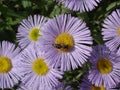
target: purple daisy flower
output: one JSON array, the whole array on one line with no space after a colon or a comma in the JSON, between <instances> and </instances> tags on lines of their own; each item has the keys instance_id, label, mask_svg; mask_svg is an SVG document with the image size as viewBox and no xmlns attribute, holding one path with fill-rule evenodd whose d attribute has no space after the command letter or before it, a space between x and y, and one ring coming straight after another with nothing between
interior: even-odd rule
<instances>
[{"instance_id":1,"label":"purple daisy flower","mask_svg":"<svg viewBox=\"0 0 120 90\"><path fill-rule=\"evenodd\" d=\"M96 5L97 7L99 2L100 3L101 0L55 0L59 2L60 2L65 5L65 7L69 8L70 10L83 12L88 11L93 11L91 10L95 9Z\"/></svg>"},{"instance_id":2,"label":"purple daisy flower","mask_svg":"<svg viewBox=\"0 0 120 90\"><path fill-rule=\"evenodd\" d=\"M59 85L54 88L50 90L72 90L72 87L70 86L66 86L66 83L64 82L62 82L58 84Z\"/></svg>"},{"instance_id":3,"label":"purple daisy flower","mask_svg":"<svg viewBox=\"0 0 120 90\"><path fill-rule=\"evenodd\" d=\"M52 58L46 62L48 62L56 67L60 67L62 71L71 70L71 68L74 69L78 67L78 66L82 66L83 62L84 64L86 60L87 61L88 56L89 56L92 49L90 46L92 43L92 37L90 35L90 31L84 22L78 18L73 17L69 14L70 15L60 15L52 19L49 19L47 23L46 23L44 28L43 29L43 35L41 39L40 48L47 52L49 56L47 56Z\"/></svg>"},{"instance_id":4,"label":"purple daisy flower","mask_svg":"<svg viewBox=\"0 0 120 90\"><path fill-rule=\"evenodd\" d=\"M120 48L120 9L116 9L118 10L112 12L112 14L107 17L104 21L102 32L103 38L106 42L106 44L105 42L106 46L110 48L110 50L113 50L120 49L119 46Z\"/></svg>"},{"instance_id":5,"label":"purple daisy flower","mask_svg":"<svg viewBox=\"0 0 120 90\"><path fill-rule=\"evenodd\" d=\"M17 47L17 49L14 44L11 43L6 41L2 41L2 43L0 43L0 88L3 90L5 88L11 88L16 84L19 82L20 78L18 71L19 70L17 65L19 53L20 53L20 48Z\"/></svg>"},{"instance_id":6,"label":"purple daisy flower","mask_svg":"<svg viewBox=\"0 0 120 90\"><path fill-rule=\"evenodd\" d=\"M89 75L85 75L83 79L82 78L82 83L78 86L79 90L113 90L111 89L106 89L104 86L98 87L94 85L89 81L88 76Z\"/></svg>"},{"instance_id":7,"label":"purple daisy flower","mask_svg":"<svg viewBox=\"0 0 120 90\"><path fill-rule=\"evenodd\" d=\"M93 84L96 86L98 86L98 87L103 85L106 88L114 88L120 81L120 68L119 70L120 66L119 68L120 64L120 56L119 56L115 53L110 51L106 46L102 45L98 45L98 46L93 47L93 53L92 51L91 55L89 59L91 64L91 69L88 76L89 79L92 83Z\"/></svg>"},{"instance_id":8,"label":"purple daisy flower","mask_svg":"<svg viewBox=\"0 0 120 90\"><path fill-rule=\"evenodd\" d=\"M41 29L46 22L47 20L48 19L43 16L37 15L32 16L34 17L30 16L29 15L28 19L23 19L23 20L18 28L18 31L17 36L16 36L20 46L22 47L20 48L25 48L26 47L30 44L34 44L38 43L38 39L39 39L41 35L40 31L43 29Z\"/></svg>"},{"instance_id":9,"label":"purple daisy flower","mask_svg":"<svg viewBox=\"0 0 120 90\"><path fill-rule=\"evenodd\" d=\"M55 69L46 62L47 58L49 61L49 59L50 58L46 57L46 54L42 52L38 51L40 52L36 51L36 48L38 47L34 47L31 45L25 49L21 54L20 62L21 62L20 72L22 73L23 79L22 78L22 83L26 85L25 86L29 87L29 90L50 90L45 88L50 88L55 87L57 86L59 82L58 79L61 79L62 77L63 72L62 72L57 69Z\"/></svg>"}]
</instances>

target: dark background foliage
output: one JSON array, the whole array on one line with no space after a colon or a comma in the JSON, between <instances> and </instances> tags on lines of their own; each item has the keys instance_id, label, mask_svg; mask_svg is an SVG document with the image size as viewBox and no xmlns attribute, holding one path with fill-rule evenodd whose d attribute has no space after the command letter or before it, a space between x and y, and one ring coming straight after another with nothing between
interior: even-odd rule
<instances>
[{"instance_id":1,"label":"dark background foliage","mask_svg":"<svg viewBox=\"0 0 120 90\"><path fill-rule=\"evenodd\" d=\"M17 42L16 37L17 30L19 25L22 20L23 19L27 18L30 15L38 14L51 18L57 15L65 13L72 14L72 16L78 17L79 18L83 20L87 25L91 31L91 35L93 36L94 40L94 41L93 45L102 44L104 43L102 38L101 31L103 20L114 10L118 8L120 8L120 0L102 0L98 7L92 11L88 12L81 13L79 12L70 11L70 10L64 7L64 5L56 3L54 0L0 0L0 41L6 40L11 42L16 43ZM73 90L77 90L77 85L80 83L83 76L89 69L89 67L87 63L82 66L84 67L80 67L77 69L72 71L66 72L65 73L63 80L63 81L67 81L67 84L72 86L75 89ZM13 88L12 90L14 90Z\"/></svg>"}]
</instances>

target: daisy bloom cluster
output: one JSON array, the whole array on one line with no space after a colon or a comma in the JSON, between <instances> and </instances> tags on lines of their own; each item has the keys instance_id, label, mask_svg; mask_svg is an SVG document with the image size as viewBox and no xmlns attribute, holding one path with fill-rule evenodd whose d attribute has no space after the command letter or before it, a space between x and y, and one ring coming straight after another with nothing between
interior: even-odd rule
<instances>
[{"instance_id":1,"label":"daisy bloom cluster","mask_svg":"<svg viewBox=\"0 0 120 90\"><path fill-rule=\"evenodd\" d=\"M90 70L87 73L81 80L82 82L78 85L78 90L112 90L112 88L116 88L120 83L120 8L111 13L104 21L102 29L102 36L105 43L101 45L92 46L94 41L91 35L91 31L85 22L81 19L70 14L65 14L57 15L49 19L41 15L30 15L27 19L23 19L20 23L16 36L18 44L18 47L14 44L7 41L2 41L0 44L0 89L5 90L3 89L8 89L12 88L16 85L18 85L17 90L73 90L73 87L68 84L64 79L64 72L65 72L77 69L87 62L88 62ZM66 5L64 6L70 9L70 10L83 12L87 11L91 11L96 8L102 0L53 0Z\"/></svg>"},{"instance_id":2,"label":"daisy bloom cluster","mask_svg":"<svg viewBox=\"0 0 120 90\"><path fill-rule=\"evenodd\" d=\"M40 28L41 24L37 22L43 21L43 18L40 18L39 14L38 16L34 15L33 17L31 16L28 17L28 20L24 19L18 28L19 33L18 31L17 37L19 37L19 41L19 45L21 46L23 50L19 58L20 60L20 74L21 72L23 78L21 80L24 86L29 88L29 90L38 89L46 90L49 88L58 89L58 87L60 88L64 88L64 84L59 85L59 79L62 79L63 71L68 71L72 69L74 70L75 69L84 64L87 60L88 56L90 56L90 51L91 53L92 49L90 45L92 45L92 39L90 31L84 22L78 18L74 17L70 16L72 15L62 14L64 15L59 15L55 17L50 19L42 24L43 26ZM36 27L40 27L38 28L42 29L36 32ZM37 41L32 40L35 36ZM22 33L24 32L22 31L27 32L26 35ZM70 89L70 86L65 89L66 90ZM25 43L26 41L27 45L24 44ZM40 38L38 37L40 34ZM24 43L22 44L20 44L20 43Z\"/></svg>"}]
</instances>

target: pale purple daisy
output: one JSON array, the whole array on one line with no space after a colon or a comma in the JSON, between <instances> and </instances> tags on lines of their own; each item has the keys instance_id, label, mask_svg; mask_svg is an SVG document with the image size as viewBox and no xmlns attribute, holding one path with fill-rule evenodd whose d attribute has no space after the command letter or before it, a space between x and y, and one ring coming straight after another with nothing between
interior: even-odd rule
<instances>
[{"instance_id":1,"label":"pale purple daisy","mask_svg":"<svg viewBox=\"0 0 120 90\"><path fill-rule=\"evenodd\" d=\"M91 69L89 73L88 77L92 84L96 85L94 86L98 86L98 87L103 85L106 88L114 88L120 81L120 56L118 56L115 52L111 52L105 45L100 45L93 47L93 52L92 52L90 57L89 60L91 64Z\"/></svg>"},{"instance_id":2,"label":"pale purple daisy","mask_svg":"<svg viewBox=\"0 0 120 90\"><path fill-rule=\"evenodd\" d=\"M23 77L22 82L24 85L25 83L25 86L29 87L29 90L50 90L46 88L50 88L55 87L58 85L59 81L60 78L61 80L62 76L63 72L62 72L57 69L55 69L46 62L47 58L49 61L49 59L50 58L46 57L46 54L42 52L39 51L39 52L35 49L38 47L34 47L31 45L25 49L21 54L21 58L20 59L21 65L20 69L21 69L20 71Z\"/></svg>"},{"instance_id":3,"label":"pale purple daisy","mask_svg":"<svg viewBox=\"0 0 120 90\"><path fill-rule=\"evenodd\" d=\"M91 46L90 46L92 43L92 38L90 34L90 31L84 22L78 18L74 17L73 18L70 14L68 15L64 14L66 15L60 15L54 18L48 20L48 21L43 29L43 35L40 41L41 41L40 46L41 50L46 51L47 51L48 55L50 56L47 56L52 58L48 61L52 66L52 64L56 67L60 67L62 71L64 71L74 69L79 67L77 66L82 66L82 64L84 64L90 54L90 53L92 50Z\"/></svg>"},{"instance_id":4,"label":"pale purple daisy","mask_svg":"<svg viewBox=\"0 0 120 90\"><path fill-rule=\"evenodd\" d=\"M0 88L3 89L7 88L11 88L16 84L19 82L20 78L18 70L19 70L17 64L20 64L16 62L18 62L18 57L20 52L20 48L17 47L16 49L16 46L14 44L6 41L2 41L0 44Z\"/></svg>"},{"instance_id":5,"label":"pale purple daisy","mask_svg":"<svg viewBox=\"0 0 120 90\"><path fill-rule=\"evenodd\" d=\"M120 49L119 46L120 48L120 9L116 9L118 10L112 12L112 14L107 17L104 21L102 32L103 38L106 42L105 45L106 43L106 47L107 46L112 50Z\"/></svg>"},{"instance_id":6,"label":"pale purple daisy","mask_svg":"<svg viewBox=\"0 0 120 90\"><path fill-rule=\"evenodd\" d=\"M78 89L81 90L113 90L111 89L106 89L103 85L99 87L96 86L91 83L88 78L88 74L87 76L86 74L82 80L82 83L79 84Z\"/></svg>"},{"instance_id":7,"label":"pale purple daisy","mask_svg":"<svg viewBox=\"0 0 120 90\"><path fill-rule=\"evenodd\" d=\"M101 0L55 0L59 2L60 2L65 5L65 7L69 8L70 10L83 12L88 11L93 11L91 10L95 9L96 5L97 7L99 2L100 3Z\"/></svg>"},{"instance_id":8,"label":"pale purple daisy","mask_svg":"<svg viewBox=\"0 0 120 90\"><path fill-rule=\"evenodd\" d=\"M41 29L46 22L47 20L48 19L43 16L37 15L31 16L31 15L27 18L29 19L23 19L22 23L21 21L19 28L18 26L18 31L17 36L16 36L18 41L21 48L25 48L26 47L30 44L34 44L38 43L38 40L42 34L40 33L42 29Z\"/></svg>"},{"instance_id":9,"label":"pale purple daisy","mask_svg":"<svg viewBox=\"0 0 120 90\"><path fill-rule=\"evenodd\" d=\"M72 90L72 87L71 86L67 86L66 83L66 82L61 82L57 85L59 86L55 86L57 87L50 89L53 90Z\"/></svg>"}]
</instances>

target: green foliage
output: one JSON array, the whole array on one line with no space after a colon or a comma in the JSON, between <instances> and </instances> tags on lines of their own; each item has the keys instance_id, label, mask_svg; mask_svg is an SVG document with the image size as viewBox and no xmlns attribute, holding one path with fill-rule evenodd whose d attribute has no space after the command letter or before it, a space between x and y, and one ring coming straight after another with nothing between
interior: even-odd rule
<instances>
[{"instance_id":1,"label":"green foliage","mask_svg":"<svg viewBox=\"0 0 120 90\"><path fill-rule=\"evenodd\" d=\"M0 0L0 41L5 40L16 43L16 35L19 24L22 20L23 19L27 18L30 15L39 14L50 18L60 14L69 13L76 17L81 18L85 23L86 21L87 26L89 27L91 31L91 35L93 36L94 40L94 45L100 44L104 43L102 38L101 31L103 20L114 10L118 8L120 8L120 0L102 0L102 1L96 9L90 12L83 12L85 13L75 12L70 10L64 7L65 6L52 0ZM63 80L68 82L68 85L72 85L73 88L74 86L74 90L77 90L77 86L81 80L82 76L87 72L89 68L88 64L84 64L82 68L79 68L73 71L65 72L65 74Z\"/></svg>"}]
</instances>

